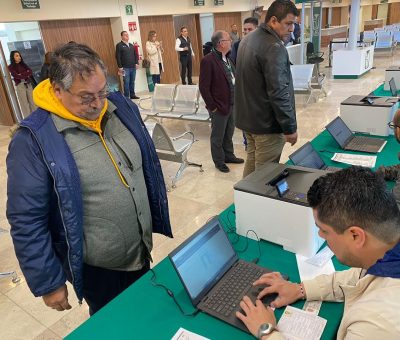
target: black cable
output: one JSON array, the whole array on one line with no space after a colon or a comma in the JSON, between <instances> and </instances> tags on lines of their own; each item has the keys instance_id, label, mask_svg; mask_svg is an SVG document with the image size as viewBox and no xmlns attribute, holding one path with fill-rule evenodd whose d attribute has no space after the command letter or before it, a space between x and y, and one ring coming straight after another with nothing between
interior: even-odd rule
<instances>
[{"instance_id":1,"label":"black cable","mask_svg":"<svg viewBox=\"0 0 400 340\"><path fill-rule=\"evenodd\" d=\"M165 291L173 300L182 314L185 316L190 317L197 315L199 311L199 309L195 309L192 313L186 313L183 309L182 307L177 300L173 292L166 286L162 284L156 282L156 274L154 270L152 269L149 270L152 272L151 283L154 287L159 287L164 289Z\"/></svg>"}]
</instances>

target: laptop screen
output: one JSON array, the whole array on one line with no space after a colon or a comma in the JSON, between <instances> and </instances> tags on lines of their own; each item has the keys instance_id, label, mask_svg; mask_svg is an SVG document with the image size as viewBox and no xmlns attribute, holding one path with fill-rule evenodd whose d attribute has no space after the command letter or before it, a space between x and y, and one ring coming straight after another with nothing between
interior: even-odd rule
<instances>
[{"instance_id":1,"label":"laptop screen","mask_svg":"<svg viewBox=\"0 0 400 340\"><path fill-rule=\"evenodd\" d=\"M316 169L320 169L325 166L324 162L316 151L313 147L310 142L305 143L302 147L292 154L289 157L294 164L295 165L312 168Z\"/></svg>"},{"instance_id":2,"label":"laptop screen","mask_svg":"<svg viewBox=\"0 0 400 340\"><path fill-rule=\"evenodd\" d=\"M392 96L395 97L397 96L397 89L394 78L392 77L389 82L389 85L391 93Z\"/></svg>"},{"instance_id":3,"label":"laptop screen","mask_svg":"<svg viewBox=\"0 0 400 340\"><path fill-rule=\"evenodd\" d=\"M217 217L215 217L182 244L169 255L170 259L194 305L197 305L207 293L215 284L238 259L237 255L230 242Z\"/></svg>"},{"instance_id":4,"label":"laptop screen","mask_svg":"<svg viewBox=\"0 0 400 340\"><path fill-rule=\"evenodd\" d=\"M328 131L340 146L340 147L344 148L346 145L348 141L353 135L351 131L348 127L340 117L337 117L325 127Z\"/></svg>"}]
</instances>

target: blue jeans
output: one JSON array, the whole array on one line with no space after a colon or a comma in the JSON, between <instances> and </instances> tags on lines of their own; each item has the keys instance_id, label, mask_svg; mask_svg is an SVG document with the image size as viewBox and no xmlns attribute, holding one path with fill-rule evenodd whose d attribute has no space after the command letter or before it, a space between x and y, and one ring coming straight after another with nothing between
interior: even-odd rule
<instances>
[{"instance_id":1,"label":"blue jeans","mask_svg":"<svg viewBox=\"0 0 400 340\"><path fill-rule=\"evenodd\" d=\"M152 76L152 80L154 85L158 83L160 83L160 74L153 74Z\"/></svg>"},{"instance_id":2,"label":"blue jeans","mask_svg":"<svg viewBox=\"0 0 400 340\"><path fill-rule=\"evenodd\" d=\"M124 96L128 98L135 96L135 82L136 72L136 68L124 68L124 70L125 74L123 78L124 84Z\"/></svg>"}]
</instances>

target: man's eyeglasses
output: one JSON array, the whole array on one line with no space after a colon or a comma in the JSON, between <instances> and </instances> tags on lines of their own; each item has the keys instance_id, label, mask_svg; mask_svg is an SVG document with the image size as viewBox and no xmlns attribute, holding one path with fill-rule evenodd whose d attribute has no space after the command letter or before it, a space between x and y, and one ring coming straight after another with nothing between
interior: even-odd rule
<instances>
[{"instance_id":1,"label":"man's eyeglasses","mask_svg":"<svg viewBox=\"0 0 400 340\"><path fill-rule=\"evenodd\" d=\"M108 85L107 85L105 89L97 94L98 95L80 95L72 93L70 90L66 90L72 95L78 97L80 97L81 101L81 105L89 105L93 103L96 99L103 100L107 98L107 97L110 93L110 89Z\"/></svg>"},{"instance_id":2,"label":"man's eyeglasses","mask_svg":"<svg viewBox=\"0 0 400 340\"><path fill-rule=\"evenodd\" d=\"M396 128L400 128L400 126L395 124L393 123L395 122L389 122L388 124L389 128L390 128L394 130Z\"/></svg>"},{"instance_id":3,"label":"man's eyeglasses","mask_svg":"<svg viewBox=\"0 0 400 340\"><path fill-rule=\"evenodd\" d=\"M220 43L225 41L230 42L233 40L231 39L223 39L218 42Z\"/></svg>"}]
</instances>

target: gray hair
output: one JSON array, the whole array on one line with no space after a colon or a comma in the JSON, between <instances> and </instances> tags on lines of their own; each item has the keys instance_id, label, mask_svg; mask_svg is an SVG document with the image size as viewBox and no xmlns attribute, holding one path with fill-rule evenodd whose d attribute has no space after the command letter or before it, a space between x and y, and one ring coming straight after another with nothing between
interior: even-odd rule
<instances>
[{"instance_id":1,"label":"gray hair","mask_svg":"<svg viewBox=\"0 0 400 340\"><path fill-rule=\"evenodd\" d=\"M219 30L214 32L211 38L211 40L213 47L214 48L216 49L219 43L219 41L223 38L223 34L227 31Z\"/></svg>"},{"instance_id":2,"label":"gray hair","mask_svg":"<svg viewBox=\"0 0 400 340\"><path fill-rule=\"evenodd\" d=\"M50 82L59 85L64 90L69 90L71 87L74 80L78 75L81 77L87 76L96 70L96 66L99 66L106 77L107 70L103 62L95 51L86 45L76 43L72 42L73 43L68 43L58 48L54 53L51 59L49 74Z\"/></svg>"}]
</instances>

